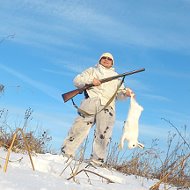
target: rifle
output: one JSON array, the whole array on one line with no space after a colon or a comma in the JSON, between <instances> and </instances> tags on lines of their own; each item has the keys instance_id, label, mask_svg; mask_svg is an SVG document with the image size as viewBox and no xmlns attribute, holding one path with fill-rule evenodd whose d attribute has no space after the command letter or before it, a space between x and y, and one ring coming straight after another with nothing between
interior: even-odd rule
<instances>
[{"instance_id":1,"label":"rifle","mask_svg":"<svg viewBox=\"0 0 190 190\"><path fill-rule=\"evenodd\" d=\"M74 97L79 94L83 93L85 90L90 88L94 86L93 84L86 84L84 87L73 90L66 93L62 94L62 99L63 97L64 102L66 102ZM106 78L100 80L101 83L104 83L118 78L123 77L134 74L140 72L144 71L145 70L143 67L142 69L136 70L129 72L125 72L125 73L110 77Z\"/></svg>"}]
</instances>

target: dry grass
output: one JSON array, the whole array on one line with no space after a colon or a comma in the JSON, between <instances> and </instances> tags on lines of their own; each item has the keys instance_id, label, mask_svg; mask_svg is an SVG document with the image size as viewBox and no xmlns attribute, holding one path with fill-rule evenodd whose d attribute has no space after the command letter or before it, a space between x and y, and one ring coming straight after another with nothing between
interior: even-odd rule
<instances>
[{"instance_id":1,"label":"dry grass","mask_svg":"<svg viewBox=\"0 0 190 190\"><path fill-rule=\"evenodd\" d=\"M106 163L107 167L114 168L119 171L127 175L133 175L145 177L149 179L159 179L159 182L152 187L151 186L151 190L159 189L160 183L168 183L184 189L190 187L190 143L189 137L186 126L180 132L169 120L163 119L168 124L175 129L175 132L168 132L167 147L165 151L160 150L159 145L159 139L154 139L151 144L149 148L141 149L134 149L129 156L128 154L128 150L121 155L121 152L119 151L118 144L110 144L107 158ZM52 151L48 148L48 144L51 140L51 138L46 131L42 131L41 133L37 133L37 130L27 132L27 128L33 111L30 107L25 113L22 130L24 131L29 147L32 152L41 153L51 152ZM8 149L12 141L14 133L17 129L13 129L9 126L8 119L8 110L2 109L4 110L0 110L0 146ZM24 142L21 135L18 134L16 139L12 150L16 152L26 152ZM84 154L86 147L87 140L80 156L81 163L84 159Z\"/></svg>"},{"instance_id":2,"label":"dry grass","mask_svg":"<svg viewBox=\"0 0 190 190\"><path fill-rule=\"evenodd\" d=\"M141 176L145 177L149 179L158 179L161 181L151 190L158 188L160 183L168 183L177 186L177 187L188 188L190 187L190 154L189 137L187 133L186 126L184 127L182 133L170 122L164 119L171 126L176 129L174 133L168 132L167 147L166 151L161 151L159 148L159 140L157 139L153 140L150 148L146 148L143 150L138 149L134 149L131 155L125 155L127 154L120 155L117 144L114 144L110 149L107 160L107 165L113 167L117 170L127 175L133 174L134 175Z\"/></svg>"},{"instance_id":3,"label":"dry grass","mask_svg":"<svg viewBox=\"0 0 190 190\"><path fill-rule=\"evenodd\" d=\"M48 148L48 143L51 141L52 137L48 135L47 131L43 131L39 132L39 129L38 131L36 126L36 129L33 131L27 131L27 127L31 118L32 112L33 112L31 108L30 108L26 110L23 122L23 125L22 130L24 131L25 137L27 141L31 151L37 153L43 153L48 152L49 146ZM7 149L10 147L13 137L13 136L15 132L18 128L13 129L10 125L9 127L8 118L8 110L2 109L4 110L0 110L0 147L3 147ZM19 133L16 138L13 146L12 151L17 152L25 152L25 145L22 137L20 133Z\"/></svg>"}]
</instances>

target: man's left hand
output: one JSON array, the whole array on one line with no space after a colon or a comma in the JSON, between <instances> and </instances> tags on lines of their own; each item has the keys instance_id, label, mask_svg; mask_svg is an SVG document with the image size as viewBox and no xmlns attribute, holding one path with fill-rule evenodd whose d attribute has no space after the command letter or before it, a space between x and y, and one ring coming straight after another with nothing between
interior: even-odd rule
<instances>
[{"instance_id":1,"label":"man's left hand","mask_svg":"<svg viewBox=\"0 0 190 190\"><path fill-rule=\"evenodd\" d=\"M134 97L135 95L135 94L130 88L126 88L126 95L129 97Z\"/></svg>"}]
</instances>

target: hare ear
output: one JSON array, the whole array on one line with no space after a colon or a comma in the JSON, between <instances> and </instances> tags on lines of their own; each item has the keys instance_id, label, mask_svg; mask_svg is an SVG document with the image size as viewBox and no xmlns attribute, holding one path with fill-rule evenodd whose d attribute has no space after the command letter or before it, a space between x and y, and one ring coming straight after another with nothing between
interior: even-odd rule
<instances>
[{"instance_id":1,"label":"hare ear","mask_svg":"<svg viewBox=\"0 0 190 190\"><path fill-rule=\"evenodd\" d=\"M123 143L120 143L118 146L119 150L121 151L123 148Z\"/></svg>"},{"instance_id":2,"label":"hare ear","mask_svg":"<svg viewBox=\"0 0 190 190\"><path fill-rule=\"evenodd\" d=\"M138 142L138 147L142 149L144 149L144 145L143 144Z\"/></svg>"}]
</instances>

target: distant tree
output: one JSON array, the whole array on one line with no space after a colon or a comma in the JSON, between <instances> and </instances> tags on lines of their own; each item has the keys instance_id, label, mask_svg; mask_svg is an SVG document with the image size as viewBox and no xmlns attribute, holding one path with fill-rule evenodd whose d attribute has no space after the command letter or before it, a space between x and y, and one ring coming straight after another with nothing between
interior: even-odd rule
<instances>
[{"instance_id":1,"label":"distant tree","mask_svg":"<svg viewBox=\"0 0 190 190\"><path fill-rule=\"evenodd\" d=\"M10 34L6 36L5 36L0 39L0 44L4 42L5 40L12 39L15 37L15 34Z\"/></svg>"},{"instance_id":2,"label":"distant tree","mask_svg":"<svg viewBox=\"0 0 190 190\"><path fill-rule=\"evenodd\" d=\"M4 42L5 40L12 39L15 37L15 34L10 34L5 36L1 38L0 39L0 44ZM0 84L0 94L4 92L5 86L2 84Z\"/></svg>"},{"instance_id":3,"label":"distant tree","mask_svg":"<svg viewBox=\"0 0 190 190\"><path fill-rule=\"evenodd\" d=\"M4 92L4 88L5 88L3 84L0 84L0 93L3 93Z\"/></svg>"}]
</instances>

